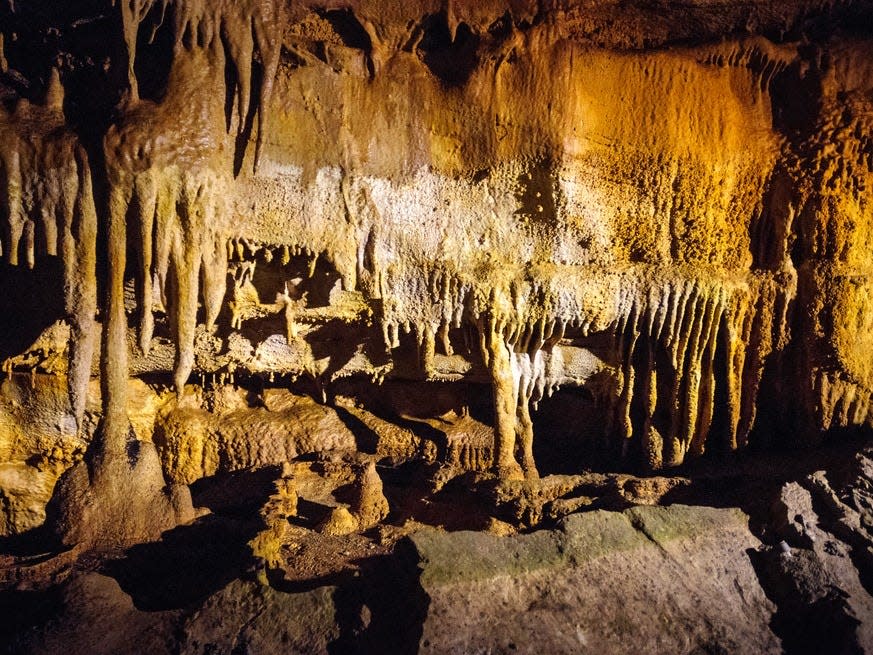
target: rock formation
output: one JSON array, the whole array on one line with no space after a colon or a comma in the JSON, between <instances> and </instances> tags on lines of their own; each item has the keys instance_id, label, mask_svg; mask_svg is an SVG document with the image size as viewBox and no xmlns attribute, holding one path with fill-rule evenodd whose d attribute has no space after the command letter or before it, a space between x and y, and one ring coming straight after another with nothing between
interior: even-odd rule
<instances>
[{"instance_id":1,"label":"rock formation","mask_svg":"<svg viewBox=\"0 0 873 655\"><path fill-rule=\"evenodd\" d=\"M102 86L120 95L98 147L82 144L94 132L66 127L64 78L82 73L43 64L43 100L8 99L3 125L5 260L37 267L45 256L63 259L70 342L68 379L74 415L81 420L95 329L98 254L107 284L101 310L106 439L119 444L127 427L112 427L127 376L124 310L137 313L140 370L167 371L165 359L151 356L156 326L174 346L173 381L180 394L191 376L310 376L322 390L347 375L489 382L494 394L495 466L503 476L534 475L532 407L559 387L582 387L600 401L605 444L655 469L706 450L745 446L763 404L770 413L803 414L796 428L812 438L835 426L865 425L870 384L856 349L864 308L860 282L870 169L868 43L863 38L837 39L830 34L865 6L780 12L749 6L744 34L714 42L743 12L715 21L701 7L667 33L656 29L639 42L645 12L638 7L612 28L610 9L483 6L309 7L268 2L214 3L121 2L101 20L127 58L107 60ZM29 10L7 9L6 68L30 53L11 38ZM348 326L341 351L318 342L336 321ZM59 50L73 58L78 41L73 27ZM798 35L824 31L813 46ZM100 185L92 183L93 160L99 162Z\"/></svg>"},{"instance_id":2,"label":"rock formation","mask_svg":"<svg viewBox=\"0 0 873 655\"><path fill-rule=\"evenodd\" d=\"M455 493L471 503L464 526L506 533L557 523L608 496L615 509L680 492L685 468L737 450L811 452L869 435L873 420L870 242L873 231L873 6L869 0L659 4L534 0L97 0L70 4L0 1L0 360L0 536L26 535L43 526L66 546L109 549L153 541L200 516L194 502L212 485L284 466L284 476L256 503L262 524L244 542L275 573L299 531L320 526L325 544L419 521L451 528ZM789 521L779 528L788 547L824 553ZM847 501L824 479L814 482L839 514ZM845 540L861 551L860 519L846 518ZM665 476L621 485L630 472ZM809 505L799 491L782 503Z\"/></svg>"}]
</instances>

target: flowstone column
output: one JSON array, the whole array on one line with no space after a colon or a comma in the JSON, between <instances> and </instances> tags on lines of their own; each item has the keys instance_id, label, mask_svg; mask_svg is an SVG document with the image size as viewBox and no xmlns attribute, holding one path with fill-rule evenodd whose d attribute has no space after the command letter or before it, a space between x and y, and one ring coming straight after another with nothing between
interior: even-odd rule
<instances>
[{"instance_id":1,"label":"flowstone column","mask_svg":"<svg viewBox=\"0 0 873 655\"><path fill-rule=\"evenodd\" d=\"M119 180L110 180L111 188L108 222L108 272L101 358L102 421L85 459L62 476L47 510L47 523L64 545L91 547L121 547L145 541L157 540L164 531L191 520L195 517L189 489L183 485L167 486L157 452L153 444L136 440L131 428L126 408L127 390L127 321L124 309L124 273L126 261L126 220L129 201L123 190L128 187Z\"/></svg>"}]
</instances>

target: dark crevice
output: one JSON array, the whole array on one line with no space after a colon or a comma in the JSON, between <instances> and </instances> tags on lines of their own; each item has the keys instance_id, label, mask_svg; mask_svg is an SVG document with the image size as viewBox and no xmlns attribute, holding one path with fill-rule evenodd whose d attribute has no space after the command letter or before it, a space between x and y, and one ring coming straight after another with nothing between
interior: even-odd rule
<instances>
[{"instance_id":1,"label":"dark crevice","mask_svg":"<svg viewBox=\"0 0 873 655\"><path fill-rule=\"evenodd\" d=\"M163 9L158 2L145 18L139 29L134 69L140 98L160 102L165 94L175 51L175 36L173 30L172 7L168 8L166 17Z\"/></svg>"},{"instance_id":2,"label":"dark crevice","mask_svg":"<svg viewBox=\"0 0 873 655\"><path fill-rule=\"evenodd\" d=\"M423 33L417 49L420 57L429 70L447 87L457 87L465 85L479 61L478 52L479 38L466 23L458 24L453 40L448 24L446 14L443 12L426 17L422 24Z\"/></svg>"},{"instance_id":3,"label":"dark crevice","mask_svg":"<svg viewBox=\"0 0 873 655\"><path fill-rule=\"evenodd\" d=\"M245 116L240 118L242 125L236 137L235 143L233 173L235 177L239 176L244 164L247 147L251 140L253 133L256 115L259 110L259 92L264 81L264 70L259 60L255 59L252 63L251 76L251 91L248 108L244 106ZM259 135L259 138L265 139L265 135Z\"/></svg>"},{"instance_id":4,"label":"dark crevice","mask_svg":"<svg viewBox=\"0 0 873 655\"><path fill-rule=\"evenodd\" d=\"M379 435L366 425L366 424L343 407L335 405L333 408L337 415L343 423L350 431L354 435L358 451L365 453L375 454L379 440Z\"/></svg>"},{"instance_id":5,"label":"dark crevice","mask_svg":"<svg viewBox=\"0 0 873 655\"><path fill-rule=\"evenodd\" d=\"M31 346L44 329L64 316L64 300L62 266L58 257L40 257L32 271L22 265L16 266L0 263L0 361L18 355Z\"/></svg>"},{"instance_id":6,"label":"dark crevice","mask_svg":"<svg viewBox=\"0 0 873 655\"><path fill-rule=\"evenodd\" d=\"M346 47L360 49L370 54L372 48L372 43L370 37L362 25L350 9L341 9L337 10L317 10L318 15L329 22Z\"/></svg>"}]
</instances>

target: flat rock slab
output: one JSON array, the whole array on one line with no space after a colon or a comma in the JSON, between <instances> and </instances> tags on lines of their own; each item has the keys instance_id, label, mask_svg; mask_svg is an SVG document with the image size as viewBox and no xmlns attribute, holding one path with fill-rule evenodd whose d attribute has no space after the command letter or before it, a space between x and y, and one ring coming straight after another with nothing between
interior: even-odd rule
<instances>
[{"instance_id":1,"label":"flat rock slab","mask_svg":"<svg viewBox=\"0 0 873 655\"><path fill-rule=\"evenodd\" d=\"M410 537L420 557L421 583L430 600L420 645L421 653L680 653L703 652L757 653L781 651L780 643L769 627L775 608L762 591L747 552L761 544L749 531L745 514L737 510L674 505L667 507L637 507L621 513L599 511L567 517L561 529L505 538L474 532L443 533L427 530Z\"/></svg>"},{"instance_id":2,"label":"flat rock slab","mask_svg":"<svg viewBox=\"0 0 873 655\"><path fill-rule=\"evenodd\" d=\"M335 620L335 609L332 598L336 590L330 586L318 587L308 592L284 593L254 583L237 580L207 600L203 607L186 620L181 631L183 637L178 652L183 655L206 655L225 652L256 653L265 654L328 653L328 644L340 637Z\"/></svg>"},{"instance_id":3,"label":"flat rock slab","mask_svg":"<svg viewBox=\"0 0 873 655\"><path fill-rule=\"evenodd\" d=\"M4 644L0 638L0 653L86 655L200 655L224 653L249 653L261 655L282 655L327 653L329 644L339 637L332 598L336 590L329 585L297 593L285 593L247 581L235 580L209 598L199 608L186 610L146 611L136 608L133 601L112 578L94 572L75 577L62 591L56 603L57 614L41 626L23 627L12 643Z\"/></svg>"}]
</instances>

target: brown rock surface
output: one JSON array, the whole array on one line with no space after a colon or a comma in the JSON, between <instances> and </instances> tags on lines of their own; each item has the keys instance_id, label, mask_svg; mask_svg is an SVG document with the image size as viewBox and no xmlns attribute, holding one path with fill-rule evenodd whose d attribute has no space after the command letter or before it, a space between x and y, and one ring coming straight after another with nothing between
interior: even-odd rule
<instances>
[{"instance_id":1,"label":"brown rock surface","mask_svg":"<svg viewBox=\"0 0 873 655\"><path fill-rule=\"evenodd\" d=\"M414 521L382 525L363 534L331 535L313 531L316 477L306 473L301 463L263 478L239 478L235 492L231 480L213 482L216 494L206 495L198 482L196 498L210 505L213 513L163 535L158 542L100 555L73 552L51 559L21 557L14 569L1 567L0 608L10 620L0 626L0 651L20 653L140 652L146 643L150 652L231 652L242 644L261 653L288 652L574 652L590 647L606 653L671 652L861 652L870 652L869 536L861 524L847 520L854 510L826 502L835 488L844 499L862 492L870 455L860 455L855 466L844 450L834 452L812 476L800 461L795 465L748 462L746 472L696 471L678 487L684 501L729 503L744 497L750 512L697 505L635 506L620 511L597 509L570 514L553 526L517 534L510 524L492 518L485 531L449 531ZM243 521L231 503L262 484L260 521ZM617 489L589 480L583 487L596 508L617 501ZM82 630L103 617L114 617L98 642L92 630ZM293 479L297 488L296 516L287 481ZM394 499L398 493L389 476L383 492ZM470 510L469 498L454 507L455 512ZM557 483L544 477L540 482L548 490ZM218 503L220 491L231 492Z\"/></svg>"},{"instance_id":2,"label":"brown rock surface","mask_svg":"<svg viewBox=\"0 0 873 655\"><path fill-rule=\"evenodd\" d=\"M570 517L559 532L503 538L465 532L449 536L424 531L411 538L422 560L422 586L429 598L428 617L424 624L420 652L529 652L574 653L589 649L612 653L652 653L710 651L760 653L778 651L778 641L768 625L774 608L763 594L746 551L759 545L746 529L747 518L738 512L674 506L669 508L638 508L622 513L596 512Z\"/></svg>"}]
</instances>

